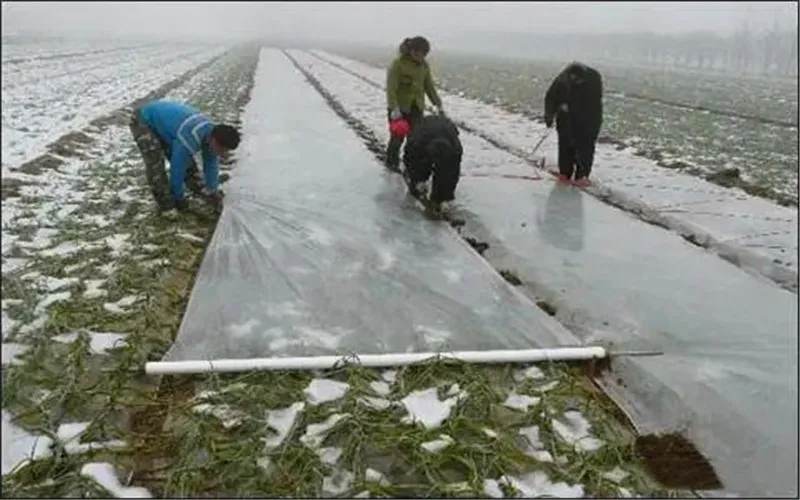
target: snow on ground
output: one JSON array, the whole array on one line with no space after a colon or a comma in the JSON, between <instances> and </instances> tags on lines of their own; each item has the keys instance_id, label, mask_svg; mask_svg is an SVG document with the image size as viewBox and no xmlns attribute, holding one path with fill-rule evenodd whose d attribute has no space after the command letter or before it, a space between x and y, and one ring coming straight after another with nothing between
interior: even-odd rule
<instances>
[{"instance_id":1,"label":"snow on ground","mask_svg":"<svg viewBox=\"0 0 800 500\"><path fill-rule=\"evenodd\" d=\"M606 495L653 489L612 447L623 445L605 423L598 401L568 382L574 375L560 366L541 365L511 372L470 367L452 367L356 372L345 381L320 374L254 374L231 382L212 376L199 383L201 391L188 401L170 400L171 417L155 437L168 453L156 466L166 474L164 494L208 491L209 484L226 494L262 488L282 496L350 494L384 496L394 488L407 493L406 484L429 485L413 493L503 495L506 489L520 497L533 494L572 495L585 492ZM95 157L92 161L73 160L42 174L35 185L22 188L22 197L3 201L3 339L11 352L28 348L24 363L4 365L4 405L13 402L23 410L53 404L52 400L70 397L72 414L50 433L81 456L66 465L74 476L86 476L103 491L118 496L150 497L151 491L124 480L129 475L107 450L102 459L87 453L94 448L119 449L127 444L113 435L95 439L92 433L112 423L89 420L125 403L113 399L114 374L88 372L87 366L136 355L135 334L153 330L153 309L176 299L179 293L160 281L168 270L180 272L186 264L175 254L172 262L163 259L168 247L197 244L182 224L150 221L149 193L142 183L141 167L126 126L110 125L94 144ZM50 426L19 410L17 423L3 407L3 483L20 489L26 473L7 473L26 460L51 458L51 437L33 436L30 428ZM169 97L207 102L232 96L221 92L217 80L230 74L235 64L224 59L199 74ZM47 387L19 385L18 378L52 377L54 372L61 379L90 385L86 390L64 388L48 379ZM490 168L498 169L515 159L503 151L495 155L475 137L475 145L486 147ZM519 470L524 472L472 477L485 464L500 471ZM121 329L84 325L80 332L69 327L74 321L118 325ZM587 454L596 459L597 474L583 474ZM455 454L467 461L456 475L448 465ZM110 391L94 401L90 388L96 384ZM600 449L584 450L575 444L593 439ZM620 471L630 474L619 485L601 474L620 476ZM577 398L584 402L579 413L565 402ZM564 432L555 432L555 420L551 416L563 420ZM546 460L545 447L558 455Z\"/></svg>"},{"instance_id":2,"label":"snow on ground","mask_svg":"<svg viewBox=\"0 0 800 500\"><path fill-rule=\"evenodd\" d=\"M304 393L319 391L326 394L322 413L302 401L297 401L286 407L266 409L267 430L264 437L265 455L256 459L260 467L272 478L284 462L283 455L295 440L317 455L328 472L320 487L325 494L355 494L360 491L354 478L363 477L365 482L390 488L399 479L397 472L388 470L381 460L367 461L362 474L346 468L349 432L341 433L336 430L372 426L376 420L386 427L386 433L402 432L406 441L418 440L418 452L434 456L447 453L454 447L465 446L463 438L454 438L450 433L463 433L462 425L474 425L458 414L457 405L469 405L472 395L447 379L425 389L405 391L395 372L391 382L380 382L381 392L391 403L385 408L371 408L382 416L366 421L358 409L353 413L341 398L346 392L359 392L364 389L331 379L313 378ZM581 411L569 410L561 417L567 424L553 418L548 424L541 420L539 426L501 425L494 430L484 427L482 447L494 442L513 443L536 464L555 463L548 449L560 449L559 464L571 463L578 454L596 453L606 444L594 436ZM196 412L218 420L230 433L246 424L245 412L233 414L232 408L247 408L263 388L238 383L216 391L208 390L201 392L204 401L216 401L195 408ZM527 473L503 476L497 479L488 479L489 484L503 484L524 498L532 495L581 496L585 488L580 484L552 481L544 469ZM533 386L525 383L534 380L529 374L532 368L539 379L555 383L536 366L516 371L517 387L510 391L530 391ZM632 474L622 465L616 465L602 472L609 484L630 484L625 481ZM544 414L539 407L517 409L519 422ZM542 440L539 429L541 425L554 428L555 434ZM445 487L472 491L468 484L454 483ZM407 383L411 381L406 370L401 370L400 378ZM480 446L476 441L466 446ZM365 427L358 432L369 432ZM524 438L521 442L515 433Z\"/></svg>"},{"instance_id":3,"label":"snow on ground","mask_svg":"<svg viewBox=\"0 0 800 500\"><path fill-rule=\"evenodd\" d=\"M115 384L113 372L105 374L89 368L132 362L131 351L142 347L130 344L131 332L142 335L140 320L149 314L145 308L159 286L158 278L171 263L163 258L165 245L178 249L191 227L153 218L152 204L136 148L126 124L105 124L97 130L88 159L68 158L56 169L44 169L40 175L30 176L36 183L20 188L20 195L3 199L2 223L3 257L3 472L5 489L6 475L29 459L53 457L50 436L31 436L30 429L46 430L58 438L68 454L85 454L99 450L121 450L127 446L107 417L121 405L112 391L98 396L95 391L104 384ZM85 120L92 120L154 90L224 50L190 46L178 50L149 52L119 63L116 74L111 66L96 73L120 90L116 106L86 108ZM229 78L242 76L240 57L232 52L200 72L167 97L196 99L224 99L227 107L235 109L236 94L242 87L226 88ZM146 489L124 487L111 463L86 463L81 472L110 493L123 496L150 497ZM53 422L39 420L46 410L59 414L60 427L49 429ZM25 473L12 475L21 479L25 488L49 488L52 484L24 484ZM94 439L100 427L112 438ZM58 397L71 401L68 408L59 406ZM124 384L131 380L123 364ZM114 328L91 328L104 325L119 326L119 332ZM177 61L181 54L189 57L187 61ZM218 105L208 107L209 113L219 109Z\"/></svg>"},{"instance_id":4,"label":"snow on ground","mask_svg":"<svg viewBox=\"0 0 800 500\"><path fill-rule=\"evenodd\" d=\"M72 40L67 43L59 39L29 41L15 40L4 37L2 47L2 60L3 64L17 60L24 60L24 62L32 62L43 59L42 64L52 59L50 58L74 54L84 54L90 52L115 50L145 45L141 42L105 41L100 43L96 40L86 40L82 41Z\"/></svg>"},{"instance_id":5,"label":"snow on ground","mask_svg":"<svg viewBox=\"0 0 800 500\"><path fill-rule=\"evenodd\" d=\"M475 479L482 489L484 483L470 473L478 470L478 462L509 471L512 464L531 474L541 466L534 456L525 456L518 446L519 429L537 423L550 430L549 415L563 415L566 396L582 398L566 381L571 375L550 366L493 372L486 368L433 366L384 371L347 369L335 376L302 372L264 372L223 379L211 376L200 384L198 396L191 401L193 418L178 410L173 419L181 434L199 437L182 441L186 455L202 454L205 466L214 470L221 477L229 477L230 466L244 472L254 465L269 491L293 492L293 496L345 494L382 495L410 484L423 484L412 491L418 495L428 486L429 492L470 492L480 494L468 480ZM501 481L513 490L512 481L528 490L557 491L557 487L617 493L617 486L608 481L586 485L569 480L563 485L546 470L531 478L524 474L510 474ZM273 79L270 71L293 72L290 63L277 52L264 50L255 84L265 86L276 80L305 86L301 74L283 74ZM578 467L578 453L595 453L576 449L574 432L565 440L550 431L541 437L542 446L558 450L564 461ZM594 424L585 437L593 437L608 447L617 446L600 422L598 408L586 401L586 418ZM265 330L258 322L249 321L230 329L244 335ZM512 409L502 406L512 394L519 400L536 400L538 404ZM446 467L453 455L475 464L446 473ZM309 98L287 100L285 106L326 106ZM614 464L602 462L602 473L617 467L631 471L630 465L613 459ZM269 140L246 128L254 145ZM262 116L277 116L287 111L270 108ZM355 135L343 147L361 147ZM294 312L281 306L274 313ZM427 330L419 334L442 334ZM212 446L218 453L208 453Z\"/></svg>"},{"instance_id":6,"label":"snow on ground","mask_svg":"<svg viewBox=\"0 0 800 500\"><path fill-rule=\"evenodd\" d=\"M662 168L628 150L619 151L609 146L598 145L593 175L598 188L608 191L614 200L633 209L644 209L651 218L668 223L671 228L717 247L722 254L736 256L743 265L782 282L796 285L798 264L798 227L797 210L780 206L733 189L722 188L704 180ZM547 131L545 127L524 117L481 102L453 95L441 93L449 115L515 150L529 156L534 146ZM323 61L305 58L313 74L321 72L329 77L324 81L346 80L352 89L343 95L358 108L372 107L376 113L376 121L384 116L376 111L385 107L383 90L357 85L355 79L325 68ZM314 51L319 55L366 78L382 88L385 77L385 70L328 53ZM546 156L548 165L556 165L556 134L551 133L536 154ZM465 143L468 156L482 150Z\"/></svg>"},{"instance_id":7,"label":"snow on ground","mask_svg":"<svg viewBox=\"0 0 800 500\"><path fill-rule=\"evenodd\" d=\"M48 145L66 133L80 130L92 120L128 104L134 99L223 52L226 47L188 46L156 46L104 54L93 54L69 59L64 68L44 63L34 65L20 64L8 69L4 65L2 75L2 161L4 178L13 169L45 152Z\"/></svg>"},{"instance_id":8,"label":"snow on ground","mask_svg":"<svg viewBox=\"0 0 800 500\"><path fill-rule=\"evenodd\" d=\"M739 481L737 487L770 473L779 478L786 469L765 468L770 456L782 456L781 463L790 463L792 428L788 400L777 395L794 391L791 367L796 365L797 296L758 276L749 275L706 251L688 244L673 233L643 223L571 187L558 186L549 178L527 183L488 179L470 179L468 175L505 154L480 151L476 146L481 139L462 132L465 150L475 152L465 155L457 204L469 215L464 232L474 231L491 244L487 257L499 268L513 269L530 284L530 290L556 308L558 319L591 342L609 340L616 344L664 350L666 356L633 360L646 385L654 381L681 395L682 404L696 415L697 425L708 438L702 450L712 455L724 480ZM297 53L297 58L355 118L365 123L378 137L386 137L384 92L308 54ZM748 437L764 442L759 453L759 472L744 477L739 453L724 453L721 442L733 448L733 435L743 439L736 447L743 453ZM581 421L566 412L551 426L562 438L580 447L599 444L582 438ZM768 425L752 426L746 422L764 421L753 413L768 398L775 411ZM726 375L709 381L703 368L709 355L726 368ZM722 426L715 423L730 420L730 413L750 414L743 421ZM682 418L677 407L659 413L659 419ZM704 393L696 393L697 380L704 380ZM723 346L736 344L746 357ZM543 389L560 390L545 383ZM521 406L513 396L511 406Z\"/></svg>"}]
</instances>

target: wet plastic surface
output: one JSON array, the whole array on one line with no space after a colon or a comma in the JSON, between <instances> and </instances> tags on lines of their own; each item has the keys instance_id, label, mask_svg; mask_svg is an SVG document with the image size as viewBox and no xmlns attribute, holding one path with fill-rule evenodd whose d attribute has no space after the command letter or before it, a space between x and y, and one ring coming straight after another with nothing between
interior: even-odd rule
<instances>
[{"instance_id":1,"label":"wet plastic surface","mask_svg":"<svg viewBox=\"0 0 800 500\"><path fill-rule=\"evenodd\" d=\"M574 188L543 181L522 185L505 181L464 179L460 186L461 200L495 236L486 257L547 288L564 321L585 333L589 342L613 342L616 350L663 350L665 356L625 360L636 365L639 375L652 377L650 384L628 385L628 398L655 409L658 421L640 421L643 431L686 427L702 451L713 460L726 487L741 494L795 494L797 481L797 363L798 308L797 296L714 256L657 227L646 225ZM500 192L507 206L496 204ZM675 403L664 408L664 402L673 399ZM467 231L475 223L467 219Z\"/></svg>"},{"instance_id":2,"label":"wet plastic surface","mask_svg":"<svg viewBox=\"0 0 800 500\"><path fill-rule=\"evenodd\" d=\"M421 351L511 349L577 344L575 337L511 287L444 223L427 221L407 193L400 178L385 171L282 53L265 49L261 54L252 98L243 115L244 133L236 171L228 185L225 208L201 266L177 339L163 360L169 361L351 353L372 354Z\"/></svg>"},{"instance_id":3,"label":"wet plastic surface","mask_svg":"<svg viewBox=\"0 0 800 500\"><path fill-rule=\"evenodd\" d=\"M703 453L710 458L729 491L745 495L797 495L797 360L798 310L797 297L761 276L753 275L688 242L675 233L645 223L574 188L556 185L552 180L523 181L465 176L491 166L496 173L513 173L520 167L508 153L486 147L486 142L462 130L465 151L464 174L456 193L468 233L492 244L486 254L496 267L510 269L558 308L558 318L586 336L586 341L611 340L618 349L661 349L667 354L659 357L619 359L609 377L623 379L622 395L642 411L632 413L643 432L686 429ZM364 120L380 138L385 135L375 116L380 116L383 96L342 72L294 52L358 119ZM675 182L682 192L692 192L685 175Z\"/></svg>"},{"instance_id":4,"label":"wet plastic surface","mask_svg":"<svg viewBox=\"0 0 800 500\"><path fill-rule=\"evenodd\" d=\"M630 204L632 208L647 206L660 213L672 229L694 235L697 239L713 241L724 246L722 254L739 259L742 264L778 281L797 287L798 257L798 213L796 209L780 206L768 201L747 195L739 190L723 188L707 181L658 166L645 158L601 144L598 148L592 176L598 184L607 189L625 205ZM440 92L449 114L516 150L529 152L546 130L543 125L487 104L446 93ZM321 51L314 51L325 58L358 73L382 86L385 74L385 70ZM557 142L555 133L551 133L535 154L547 156L548 165L556 165Z\"/></svg>"}]
</instances>

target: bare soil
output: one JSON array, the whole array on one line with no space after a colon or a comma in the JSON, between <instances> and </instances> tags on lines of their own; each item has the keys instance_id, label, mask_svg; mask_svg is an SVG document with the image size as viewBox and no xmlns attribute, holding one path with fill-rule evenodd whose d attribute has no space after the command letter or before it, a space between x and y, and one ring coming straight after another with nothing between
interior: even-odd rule
<instances>
[{"instance_id":1,"label":"bare soil","mask_svg":"<svg viewBox=\"0 0 800 500\"><path fill-rule=\"evenodd\" d=\"M667 488L699 490L717 490L722 488L722 484L713 467L710 463L696 448L691 442L677 432L663 435L650 435L638 437L635 444L635 450L637 455L642 458L653 477Z\"/></svg>"}]
</instances>

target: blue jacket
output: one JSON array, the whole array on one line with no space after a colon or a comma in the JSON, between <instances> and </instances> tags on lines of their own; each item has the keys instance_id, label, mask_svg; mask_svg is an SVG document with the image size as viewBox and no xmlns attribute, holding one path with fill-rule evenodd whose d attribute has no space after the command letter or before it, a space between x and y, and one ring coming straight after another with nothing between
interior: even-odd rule
<instances>
[{"instance_id":1,"label":"blue jacket","mask_svg":"<svg viewBox=\"0 0 800 500\"><path fill-rule=\"evenodd\" d=\"M218 158L209 147L207 139L214 125L201 113L196 109L184 104L166 100L155 100L140 108L140 118L161 140L166 145L170 164L170 190L175 200L182 200L184 196L184 183L186 168L193 163L195 154L201 151L203 162L203 175L206 187L215 192L218 188L219 175Z\"/></svg>"}]
</instances>

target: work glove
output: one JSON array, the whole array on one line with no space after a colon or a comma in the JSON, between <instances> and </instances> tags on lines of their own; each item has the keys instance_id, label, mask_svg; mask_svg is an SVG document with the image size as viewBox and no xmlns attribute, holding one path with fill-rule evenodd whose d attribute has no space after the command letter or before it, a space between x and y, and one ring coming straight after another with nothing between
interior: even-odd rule
<instances>
[{"instance_id":1,"label":"work glove","mask_svg":"<svg viewBox=\"0 0 800 500\"><path fill-rule=\"evenodd\" d=\"M391 110L390 114L390 118L391 120L395 120L399 119L403 117L403 114L399 108L395 108Z\"/></svg>"},{"instance_id":2,"label":"work glove","mask_svg":"<svg viewBox=\"0 0 800 500\"><path fill-rule=\"evenodd\" d=\"M551 115L546 115L545 118L545 123L547 128L551 128L553 125L554 117Z\"/></svg>"}]
</instances>

